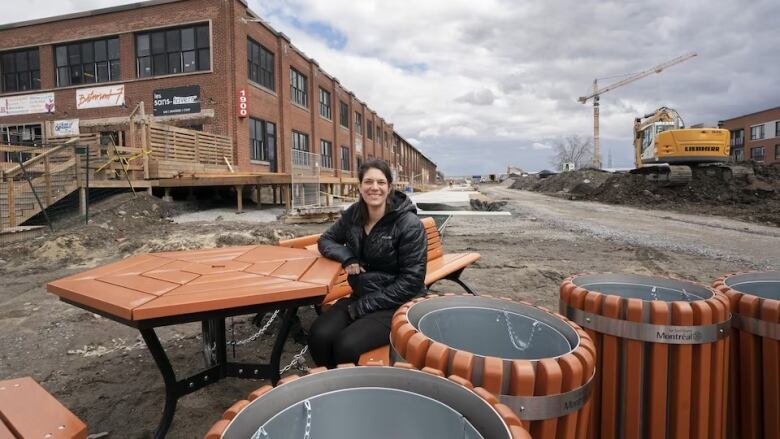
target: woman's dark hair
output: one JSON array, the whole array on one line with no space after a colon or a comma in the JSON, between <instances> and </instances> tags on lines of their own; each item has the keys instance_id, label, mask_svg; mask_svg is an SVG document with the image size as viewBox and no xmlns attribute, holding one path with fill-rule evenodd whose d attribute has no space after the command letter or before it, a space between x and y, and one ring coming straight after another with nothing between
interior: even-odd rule
<instances>
[{"instance_id":1,"label":"woman's dark hair","mask_svg":"<svg viewBox=\"0 0 780 439\"><path fill-rule=\"evenodd\" d=\"M390 201L393 193L391 186L393 180L391 168L386 161L375 159L363 163L358 169L358 177L359 183L362 183L364 176L369 169L376 169L381 171L385 176L387 180L389 189L386 204L386 213L390 211L391 207ZM358 206L353 217L353 222L358 225L365 225L368 220L368 207L360 195L358 198Z\"/></svg>"}]
</instances>

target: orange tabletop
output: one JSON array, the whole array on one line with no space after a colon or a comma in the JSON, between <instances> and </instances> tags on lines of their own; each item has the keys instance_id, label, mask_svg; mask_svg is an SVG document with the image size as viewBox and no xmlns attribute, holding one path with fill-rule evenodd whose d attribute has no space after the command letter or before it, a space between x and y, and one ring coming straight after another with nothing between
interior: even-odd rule
<instances>
[{"instance_id":1,"label":"orange tabletop","mask_svg":"<svg viewBox=\"0 0 780 439\"><path fill-rule=\"evenodd\" d=\"M341 267L339 263L325 258L306 250L266 245L257 245L203 250L156 253L140 255L51 282L47 286L49 291L70 302L128 321L138 321L235 308L325 296L333 284Z\"/></svg>"}]
</instances>

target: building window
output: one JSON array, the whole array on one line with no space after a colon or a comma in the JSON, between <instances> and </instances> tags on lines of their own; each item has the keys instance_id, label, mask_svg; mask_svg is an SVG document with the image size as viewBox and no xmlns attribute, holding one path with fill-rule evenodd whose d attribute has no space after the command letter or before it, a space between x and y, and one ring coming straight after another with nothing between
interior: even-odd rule
<instances>
[{"instance_id":1,"label":"building window","mask_svg":"<svg viewBox=\"0 0 780 439\"><path fill-rule=\"evenodd\" d=\"M321 164L322 168L333 169L333 152L332 143L325 140L321 140L320 146L321 156Z\"/></svg>"},{"instance_id":2,"label":"building window","mask_svg":"<svg viewBox=\"0 0 780 439\"><path fill-rule=\"evenodd\" d=\"M362 116L359 112L355 112L355 116L354 127L357 134L362 135Z\"/></svg>"},{"instance_id":3,"label":"building window","mask_svg":"<svg viewBox=\"0 0 780 439\"><path fill-rule=\"evenodd\" d=\"M2 53L0 67L0 71L2 74L2 92L11 92L41 89L39 54L38 48L34 48Z\"/></svg>"},{"instance_id":4,"label":"building window","mask_svg":"<svg viewBox=\"0 0 780 439\"><path fill-rule=\"evenodd\" d=\"M780 160L780 144L776 145L775 146L775 160Z\"/></svg>"},{"instance_id":5,"label":"building window","mask_svg":"<svg viewBox=\"0 0 780 439\"><path fill-rule=\"evenodd\" d=\"M55 46L56 82L57 86L63 86L114 81L120 80L119 37Z\"/></svg>"},{"instance_id":6,"label":"building window","mask_svg":"<svg viewBox=\"0 0 780 439\"><path fill-rule=\"evenodd\" d=\"M363 162L362 157L360 156L356 156L356 168L354 169L358 170L362 164Z\"/></svg>"},{"instance_id":7,"label":"building window","mask_svg":"<svg viewBox=\"0 0 780 439\"><path fill-rule=\"evenodd\" d=\"M780 137L780 121L779 121L775 123L776 127L775 137Z\"/></svg>"},{"instance_id":8,"label":"building window","mask_svg":"<svg viewBox=\"0 0 780 439\"><path fill-rule=\"evenodd\" d=\"M751 149L751 160L759 162L763 161L765 156L765 147L761 146L762 147L756 147Z\"/></svg>"},{"instance_id":9,"label":"building window","mask_svg":"<svg viewBox=\"0 0 780 439\"><path fill-rule=\"evenodd\" d=\"M346 102L340 101L340 125L346 128L349 128L348 119L348 106Z\"/></svg>"},{"instance_id":10,"label":"building window","mask_svg":"<svg viewBox=\"0 0 780 439\"><path fill-rule=\"evenodd\" d=\"M208 25L199 25L180 28L168 29L136 34L136 64L138 77L146 77L209 70L210 66L210 48L209 29Z\"/></svg>"},{"instance_id":11,"label":"building window","mask_svg":"<svg viewBox=\"0 0 780 439\"><path fill-rule=\"evenodd\" d=\"M321 88L320 87L319 91L320 115L330 120L332 118L331 105L331 94L327 91Z\"/></svg>"},{"instance_id":12,"label":"building window","mask_svg":"<svg viewBox=\"0 0 780 439\"><path fill-rule=\"evenodd\" d=\"M751 129L751 140L763 139L764 137L764 126L763 124L761 125L753 126L749 129Z\"/></svg>"},{"instance_id":13,"label":"building window","mask_svg":"<svg viewBox=\"0 0 780 439\"><path fill-rule=\"evenodd\" d=\"M309 139L308 135L297 131L292 131L292 157L293 165L309 166L310 163L309 158Z\"/></svg>"},{"instance_id":14,"label":"building window","mask_svg":"<svg viewBox=\"0 0 780 439\"><path fill-rule=\"evenodd\" d=\"M739 147L743 145L744 143L744 129L739 129L731 132L730 138L732 147Z\"/></svg>"},{"instance_id":15,"label":"building window","mask_svg":"<svg viewBox=\"0 0 780 439\"><path fill-rule=\"evenodd\" d=\"M371 121L367 121L367 138L369 139L373 139L373 124Z\"/></svg>"},{"instance_id":16,"label":"building window","mask_svg":"<svg viewBox=\"0 0 780 439\"><path fill-rule=\"evenodd\" d=\"M276 143L275 124L273 123L258 119L250 118L249 128L250 140L250 160L270 162L275 153Z\"/></svg>"},{"instance_id":17,"label":"building window","mask_svg":"<svg viewBox=\"0 0 780 439\"><path fill-rule=\"evenodd\" d=\"M345 146L341 146L341 169L345 171L349 171L350 169L350 157L349 148Z\"/></svg>"},{"instance_id":18,"label":"building window","mask_svg":"<svg viewBox=\"0 0 780 439\"><path fill-rule=\"evenodd\" d=\"M308 107L307 78L303 74L292 68L290 68L290 77L291 97L293 102L304 107Z\"/></svg>"},{"instance_id":19,"label":"building window","mask_svg":"<svg viewBox=\"0 0 780 439\"><path fill-rule=\"evenodd\" d=\"M274 54L263 46L250 39L249 38L247 47L248 61L248 72L250 80L270 90L275 90L274 69Z\"/></svg>"},{"instance_id":20,"label":"building window","mask_svg":"<svg viewBox=\"0 0 780 439\"><path fill-rule=\"evenodd\" d=\"M378 144L379 142L381 146L382 136L382 132L380 127L378 126L377 125L376 136L376 140Z\"/></svg>"}]
</instances>

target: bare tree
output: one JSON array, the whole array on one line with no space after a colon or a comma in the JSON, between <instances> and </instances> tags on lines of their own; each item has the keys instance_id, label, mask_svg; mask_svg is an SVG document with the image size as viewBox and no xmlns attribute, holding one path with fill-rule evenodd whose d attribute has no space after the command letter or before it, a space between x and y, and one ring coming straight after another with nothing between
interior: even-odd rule
<instances>
[{"instance_id":1,"label":"bare tree","mask_svg":"<svg viewBox=\"0 0 780 439\"><path fill-rule=\"evenodd\" d=\"M583 138L577 135L572 135L555 142L553 148L555 154L551 162L554 167L558 170L562 169L564 163L574 163L577 169L583 168L591 165L593 157L593 153L592 142L590 138Z\"/></svg>"}]
</instances>

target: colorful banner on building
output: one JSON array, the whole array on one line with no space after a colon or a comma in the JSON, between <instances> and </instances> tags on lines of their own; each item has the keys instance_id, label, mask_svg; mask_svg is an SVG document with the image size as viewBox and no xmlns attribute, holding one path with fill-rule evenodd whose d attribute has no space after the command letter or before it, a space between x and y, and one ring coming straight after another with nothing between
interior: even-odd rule
<instances>
[{"instance_id":1,"label":"colorful banner on building","mask_svg":"<svg viewBox=\"0 0 780 439\"><path fill-rule=\"evenodd\" d=\"M125 85L115 85L113 86L95 87L91 88L77 89L76 96L77 109L83 109L120 106L125 104Z\"/></svg>"},{"instance_id":2,"label":"colorful banner on building","mask_svg":"<svg viewBox=\"0 0 780 439\"><path fill-rule=\"evenodd\" d=\"M80 134L79 127L79 119L70 119L66 120L54 120L52 127L52 133L54 137L73 136L77 136Z\"/></svg>"},{"instance_id":3,"label":"colorful banner on building","mask_svg":"<svg viewBox=\"0 0 780 439\"><path fill-rule=\"evenodd\" d=\"M153 114L157 116L176 115L180 114L199 113L201 109L200 104L200 87L196 85L187 86L163 89L154 90L153 95Z\"/></svg>"},{"instance_id":4,"label":"colorful banner on building","mask_svg":"<svg viewBox=\"0 0 780 439\"><path fill-rule=\"evenodd\" d=\"M0 116L8 116L41 113L54 113L55 109L55 100L54 93L41 93L37 94L12 96L0 98Z\"/></svg>"}]
</instances>

